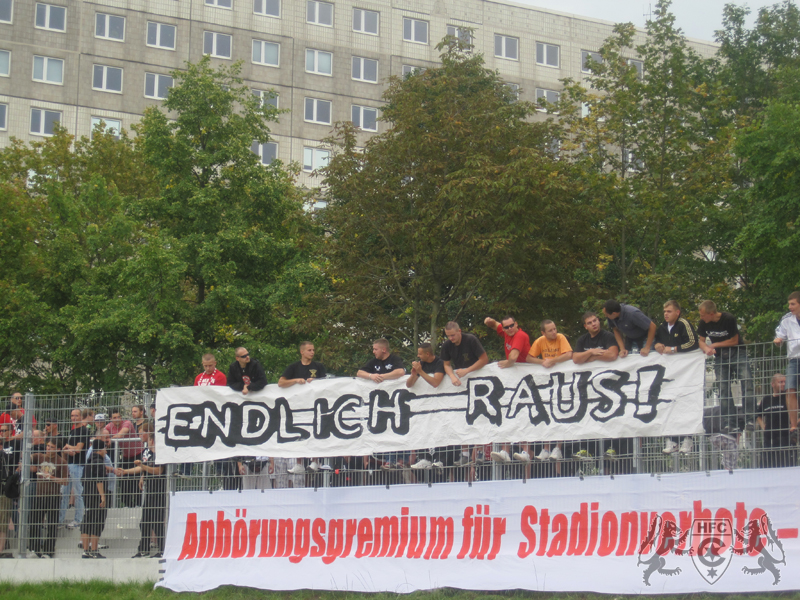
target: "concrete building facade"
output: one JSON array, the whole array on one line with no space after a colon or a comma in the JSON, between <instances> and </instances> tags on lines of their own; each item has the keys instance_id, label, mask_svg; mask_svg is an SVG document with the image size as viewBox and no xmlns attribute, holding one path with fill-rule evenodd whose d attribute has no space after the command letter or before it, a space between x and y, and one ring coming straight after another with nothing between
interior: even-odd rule
<instances>
[{"instance_id":1,"label":"concrete building facade","mask_svg":"<svg viewBox=\"0 0 800 600\"><path fill-rule=\"evenodd\" d=\"M277 107L290 110L272 128L274 142L257 149L264 163L275 157L304 165L300 183L316 184L310 172L324 164L328 156L320 141L330 133L333 122L351 120L362 128L364 141L387 126L378 120L387 77L438 64L437 43L448 33L457 35L471 27L476 51L483 54L488 68L496 69L509 84L518 86L520 97L532 101L542 96L553 101L564 77L581 78L586 54L596 52L612 31L612 23L493 0L45 0L0 0L0 147L7 144L11 136L28 141L48 135L57 120L75 135L90 135L93 125L102 118L108 125L127 129L140 119L145 107L160 104L173 80L168 73L209 53L218 65L243 60L242 77L256 94L274 90ZM704 57L713 54L716 47L709 43L691 43Z\"/></svg>"}]
</instances>

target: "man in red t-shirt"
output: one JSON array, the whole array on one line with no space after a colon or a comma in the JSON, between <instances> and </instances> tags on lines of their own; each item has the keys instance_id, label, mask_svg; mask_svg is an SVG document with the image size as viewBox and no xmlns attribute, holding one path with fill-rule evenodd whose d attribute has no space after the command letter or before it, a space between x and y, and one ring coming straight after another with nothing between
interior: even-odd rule
<instances>
[{"instance_id":1,"label":"man in red t-shirt","mask_svg":"<svg viewBox=\"0 0 800 600\"><path fill-rule=\"evenodd\" d=\"M516 320L513 316L508 315L499 322L489 317L484 320L485 324L504 338L504 345L506 360L497 362L500 368L505 368L513 366L517 362L525 363L531 346L528 334L520 329Z\"/></svg>"},{"instance_id":2,"label":"man in red t-shirt","mask_svg":"<svg viewBox=\"0 0 800 600\"><path fill-rule=\"evenodd\" d=\"M215 356L211 353L203 354L202 361L203 372L196 377L194 383L195 386L227 386L227 376L216 368L217 362Z\"/></svg>"}]
</instances>

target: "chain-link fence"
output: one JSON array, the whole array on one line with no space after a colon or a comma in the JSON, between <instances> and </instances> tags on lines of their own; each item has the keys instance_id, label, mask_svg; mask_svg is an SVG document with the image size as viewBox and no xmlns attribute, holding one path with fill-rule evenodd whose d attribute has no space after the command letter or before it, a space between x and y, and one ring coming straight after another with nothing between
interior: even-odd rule
<instances>
[{"instance_id":1,"label":"chain-link fence","mask_svg":"<svg viewBox=\"0 0 800 600\"><path fill-rule=\"evenodd\" d=\"M19 488L19 498L4 497L0 506L0 540L6 556L51 558L160 557L162 552L170 493L192 490L213 492L219 490L419 484L428 486L451 481L464 482L511 479L612 476L627 474L764 468L797 465L797 441L791 438L784 383L787 361L784 349L770 344L750 345L722 352L706 361L704 434L670 438L660 437L563 441L551 444L534 441L476 446L435 447L408 452L376 453L370 456L302 459L260 456L201 463L157 466L151 434L155 391L48 396L22 395L0 411L7 489Z\"/></svg>"}]
</instances>

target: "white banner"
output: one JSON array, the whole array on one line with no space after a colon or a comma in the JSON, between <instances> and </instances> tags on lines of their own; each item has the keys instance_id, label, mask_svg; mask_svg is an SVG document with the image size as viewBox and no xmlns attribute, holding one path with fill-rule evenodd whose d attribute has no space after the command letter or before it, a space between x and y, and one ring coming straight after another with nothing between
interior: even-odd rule
<instances>
[{"instance_id":1,"label":"white banner","mask_svg":"<svg viewBox=\"0 0 800 600\"><path fill-rule=\"evenodd\" d=\"M250 455L294 457L366 455L374 451L389 452L438 446L500 442L610 438L690 434L702 432L703 393L705 358L700 351L670 357L652 353L647 358L635 354L611 363L561 364L557 370L526 363L502 370L494 363L462 379L462 386L453 386L447 377L435 390L421 379L411 388L406 387L406 378L380 383L354 378L325 379L285 389L272 385L246 396L223 386L164 388L157 395L157 425L158 461L162 463L195 462Z\"/></svg>"},{"instance_id":2,"label":"white banner","mask_svg":"<svg viewBox=\"0 0 800 600\"><path fill-rule=\"evenodd\" d=\"M225 584L276 590L313 589L403 593L445 587L482 590L516 589L631 594L718 592L758 592L800 589L797 485L800 468L648 476L642 475L475 483L356 488L334 488L205 493L189 491L171 496L164 582L159 584L176 591L205 591Z\"/></svg>"}]
</instances>

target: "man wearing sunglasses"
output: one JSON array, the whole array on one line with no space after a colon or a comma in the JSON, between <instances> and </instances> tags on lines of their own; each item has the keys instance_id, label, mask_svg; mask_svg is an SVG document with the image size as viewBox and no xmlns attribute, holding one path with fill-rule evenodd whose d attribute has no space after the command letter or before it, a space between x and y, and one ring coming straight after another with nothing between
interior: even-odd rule
<instances>
[{"instance_id":1,"label":"man wearing sunglasses","mask_svg":"<svg viewBox=\"0 0 800 600\"><path fill-rule=\"evenodd\" d=\"M504 347L506 360L497 362L500 368L505 368L512 367L517 362L525 363L531 346L530 340L528 334L521 330L514 316L508 315L499 322L488 316L484 322L488 327L496 331L500 336L504 338Z\"/></svg>"},{"instance_id":2,"label":"man wearing sunglasses","mask_svg":"<svg viewBox=\"0 0 800 600\"><path fill-rule=\"evenodd\" d=\"M246 348L238 347L235 353L235 361L230 365L228 373L227 380L229 387L246 395L250 392L254 392L262 389L266 386L267 382L266 376L263 368L257 360L251 358Z\"/></svg>"}]
</instances>

